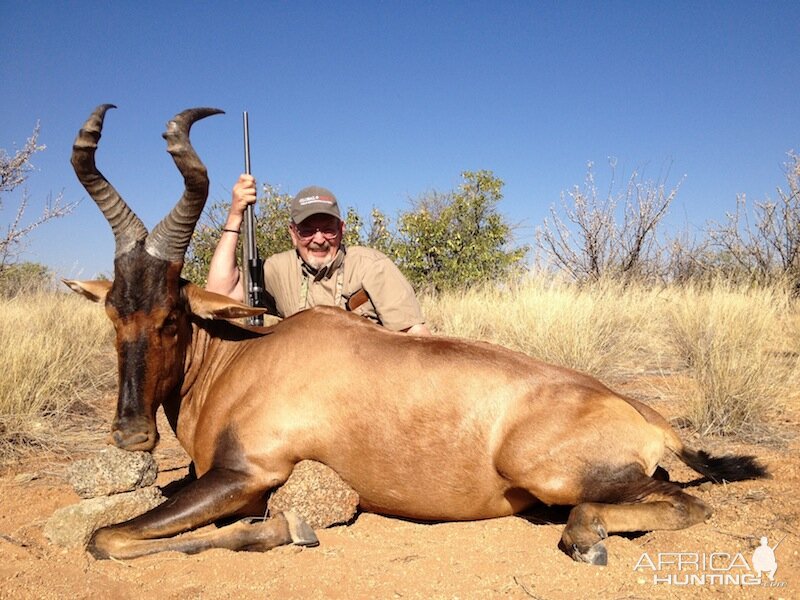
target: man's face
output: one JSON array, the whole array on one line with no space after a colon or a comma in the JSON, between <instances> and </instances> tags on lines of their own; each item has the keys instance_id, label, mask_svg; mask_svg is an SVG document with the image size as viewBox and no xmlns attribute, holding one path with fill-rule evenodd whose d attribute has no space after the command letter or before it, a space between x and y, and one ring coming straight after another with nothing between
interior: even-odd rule
<instances>
[{"instance_id":1,"label":"man's face","mask_svg":"<svg viewBox=\"0 0 800 600\"><path fill-rule=\"evenodd\" d=\"M303 260L314 269L318 269L331 263L335 257L340 247L344 230L344 222L332 216L323 214L316 214L307 218L299 224L291 223L289 227L291 237L294 245Z\"/></svg>"}]
</instances>

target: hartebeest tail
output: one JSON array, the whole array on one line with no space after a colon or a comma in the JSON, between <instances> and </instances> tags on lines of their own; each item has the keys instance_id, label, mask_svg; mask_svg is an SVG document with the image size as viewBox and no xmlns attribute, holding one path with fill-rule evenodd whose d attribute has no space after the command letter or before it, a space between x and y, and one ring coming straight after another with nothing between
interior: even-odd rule
<instances>
[{"instance_id":1,"label":"hartebeest tail","mask_svg":"<svg viewBox=\"0 0 800 600\"><path fill-rule=\"evenodd\" d=\"M719 457L715 457L702 450L695 450L685 445L669 422L659 413L647 405L628 397L623 398L634 408L651 424L663 431L665 446L689 467L714 482L730 482L765 477L769 476L767 470L753 455L730 455Z\"/></svg>"},{"instance_id":2,"label":"hartebeest tail","mask_svg":"<svg viewBox=\"0 0 800 600\"><path fill-rule=\"evenodd\" d=\"M498 346L461 340L392 333L334 307L315 307L260 331L246 330L220 320L264 312L198 288L180 278L186 247L207 195L209 177L188 139L193 121L221 111L197 108L178 114L167 126L168 149L185 180L185 194L151 234L94 166L94 155L108 104L94 111L75 141L73 157L76 173L109 222L116 238L115 278L112 282L67 282L72 289L104 305L116 331L119 389L111 442L128 450L152 450L158 440L155 412L161 406L199 476L162 505L130 521L98 530L89 547L97 557L129 558L167 550L194 552L215 547L261 551L291 541L311 545L315 537L295 517L277 516L261 523L243 522L216 530L188 532L226 517L263 515L269 493L287 479L296 463L307 458L327 464L359 493L361 509L423 520L469 520L511 515L537 504L573 506L561 539L562 548L576 560L605 565L607 556L603 541L610 533L684 528L703 522L712 513L708 505L665 478L659 463L668 450L714 482L765 476L766 470L751 456L716 458L686 447L663 416L640 402L621 396L590 376L541 362Z\"/></svg>"},{"instance_id":3,"label":"hartebeest tail","mask_svg":"<svg viewBox=\"0 0 800 600\"><path fill-rule=\"evenodd\" d=\"M715 457L702 450L695 450L684 447L676 454L686 465L715 483L731 482L768 477L768 472L765 466L758 461L754 455L730 455Z\"/></svg>"}]
</instances>

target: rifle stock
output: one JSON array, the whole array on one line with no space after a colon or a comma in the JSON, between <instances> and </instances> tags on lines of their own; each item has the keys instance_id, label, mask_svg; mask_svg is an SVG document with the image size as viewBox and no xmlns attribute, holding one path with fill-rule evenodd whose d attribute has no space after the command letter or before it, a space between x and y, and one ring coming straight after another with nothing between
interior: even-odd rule
<instances>
[{"instance_id":1,"label":"rifle stock","mask_svg":"<svg viewBox=\"0 0 800 600\"><path fill-rule=\"evenodd\" d=\"M242 249L243 267L248 305L256 307L267 307L263 273L263 261L259 256L256 241L256 227L254 205L249 205L246 209L244 217L244 241ZM248 112L243 111L243 120L245 169L245 174L251 174L250 159L249 128ZM263 326L263 315L258 315L247 319L251 325Z\"/></svg>"}]
</instances>

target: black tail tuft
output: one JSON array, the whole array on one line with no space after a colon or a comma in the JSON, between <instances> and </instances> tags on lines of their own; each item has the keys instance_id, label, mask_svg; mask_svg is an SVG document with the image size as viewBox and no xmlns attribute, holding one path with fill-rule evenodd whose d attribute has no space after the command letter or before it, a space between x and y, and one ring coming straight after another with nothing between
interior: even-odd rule
<instances>
[{"instance_id":1,"label":"black tail tuft","mask_svg":"<svg viewBox=\"0 0 800 600\"><path fill-rule=\"evenodd\" d=\"M753 456L745 455L728 455L720 457L713 457L703 450L697 451L685 448L678 454L682 461L696 471L716 483L739 481L743 480L770 477L766 467Z\"/></svg>"}]
</instances>

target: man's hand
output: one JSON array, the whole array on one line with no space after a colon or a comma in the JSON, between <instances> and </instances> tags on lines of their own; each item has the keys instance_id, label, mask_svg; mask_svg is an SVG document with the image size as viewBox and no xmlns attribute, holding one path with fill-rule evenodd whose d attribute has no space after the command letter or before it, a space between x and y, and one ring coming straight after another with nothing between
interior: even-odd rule
<instances>
[{"instance_id":1,"label":"man's hand","mask_svg":"<svg viewBox=\"0 0 800 600\"><path fill-rule=\"evenodd\" d=\"M231 205L228 214L224 227L226 229L237 231L241 231L241 226L247 206L255 203L257 196L256 182L253 176L246 174L241 174L233 188Z\"/></svg>"},{"instance_id":2,"label":"man's hand","mask_svg":"<svg viewBox=\"0 0 800 600\"><path fill-rule=\"evenodd\" d=\"M412 326L402 331L411 335L426 336L430 336L433 334L429 329L426 324L423 323Z\"/></svg>"},{"instance_id":3,"label":"man's hand","mask_svg":"<svg viewBox=\"0 0 800 600\"><path fill-rule=\"evenodd\" d=\"M256 179L251 175L245 174L241 174L233 188L230 212L230 216L238 217L240 222L246 207L255 203L257 198Z\"/></svg>"}]
</instances>

